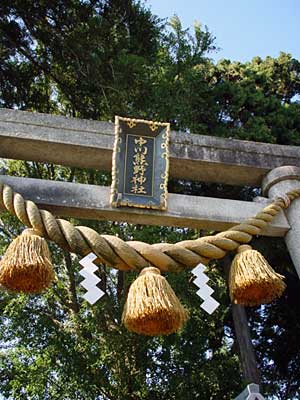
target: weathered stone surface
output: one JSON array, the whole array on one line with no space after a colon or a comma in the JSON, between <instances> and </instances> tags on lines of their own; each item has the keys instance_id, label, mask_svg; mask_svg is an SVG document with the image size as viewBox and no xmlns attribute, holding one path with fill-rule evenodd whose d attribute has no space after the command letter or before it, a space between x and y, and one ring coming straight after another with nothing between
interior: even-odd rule
<instances>
[{"instance_id":1,"label":"weathered stone surface","mask_svg":"<svg viewBox=\"0 0 300 400\"><path fill-rule=\"evenodd\" d=\"M295 189L300 189L300 168L298 167L287 166L274 169L264 179L262 187L263 191L270 199L274 199L275 197L284 195L286 193ZM300 279L300 202L300 198L292 202L285 212L291 228L285 236L285 241L296 270Z\"/></svg>"},{"instance_id":2,"label":"weathered stone surface","mask_svg":"<svg viewBox=\"0 0 300 400\"><path fill-rule=\"evenodd\" d=\"M7 158L33 160L78 167L95 168L100 170L111 171L111 162L114 137L114 123L75 119L58 116L4 109L0 109L0 157ZM300 166L300 147L292 146L282 146L262 143L258 143L177 132L171 132L170 149L170 176L185 179L241 185L260 186L262 179L266 173L277 167L285 165Z\"/></svg>"},{"instance_id":3,"label":"weathered stone surface","mask_svg":"<svg viewBox=\"0 0 300 400\"><path fill-rule=\"evenodd\" d=\"M28 178L21 178L5 176L0 176L1 181L9 185L16 191L22 194L25 199L32 200L42 207L51 211L58 216L67 216L88 219L124 221L131 223L185 227L222 231L229 228L258 213L265 206L260 203L192 196L169 194L168 211L161 211L122 207L123 208L112 208L109 203L110 191L109 187L50 181ZM283 213L280 213L263 233L267 236L284 236L289 228Z\"/></svg>"}]
</instances>

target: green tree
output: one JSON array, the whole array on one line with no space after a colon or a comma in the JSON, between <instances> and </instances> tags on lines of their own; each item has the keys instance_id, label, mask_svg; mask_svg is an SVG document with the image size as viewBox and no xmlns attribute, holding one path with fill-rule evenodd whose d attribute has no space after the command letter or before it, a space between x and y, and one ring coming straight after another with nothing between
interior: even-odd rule
<instances>
[{"instance_id":1,"label":"green tree","mask_svg":"<svg viewBox=\"0 0 300 400\"><path fill-rule=\"evenodd\" d=\"M88 118L111 118L116 113L129 113L132 99L138 97L141 103L145 94L141 90L145 90L144 83L149 65L154 62L158 49L160 24L158 19L139 4L129 0L95 1L82 1L76 0L45 2L17 1L13 2L4 0L0 6L0 15L2 70L2 103L24 109L32 108L44 111L35 100L33 91L37 89L36 83L45 79L49 82L47 101L56 100L58 111L66 114ZM11 83L6 89L5 86L7 80ZM22 97L25 86L28 90ZM43 84L41 90L46 90Z\"/></svg>"},{"instance_id":2,"label":"green tree","mask_svg":"<svg viewBox=\"0 0 300 400\"><path fill-rule=\"evenodd\" d=\"M213 73L215 79L214 88L214 95L220 107L219 112L219 126L216 130L216 134L227 137L231 136L243 139L281 144L299 145L300 132L299 103L294 101L299 93L300 77L300 62L293 58L289 54L281 53L277 59L268 57L264 60L257 57L250 62L244 64L227 60L223 60L216 64Z\"/></svg>"},{"instance_id":3,"label":"green tree","mask_svg":"<svg viewBox=\"0 0 300 400\"><path fill-rule=\"evenodd\" d=\"M213 65L207 54L216 50L215 39L208 30L207 27L202 28L201 24L195 22L193 36L189 30L183 28L180 21L176 15L170 19L168 26L168 31L163 35L160 50L156 62L152 69L152 79L154 82L154 90L150 93L150 100L147 112L151 117L170 121L174 129L191 131L205 134L209 133L209 127L215 122L215 106L208 76L208 72Z\"/></svg>"}]
</instances>

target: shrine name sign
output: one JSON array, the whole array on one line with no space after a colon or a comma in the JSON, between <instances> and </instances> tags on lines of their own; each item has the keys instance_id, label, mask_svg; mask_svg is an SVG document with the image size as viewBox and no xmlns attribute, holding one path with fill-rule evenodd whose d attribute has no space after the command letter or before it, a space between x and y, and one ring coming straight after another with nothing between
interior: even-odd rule
<instances>
[{"instance_id":1,"label":"shrine name sign","mask_svg":"<svg viewBox=\"0 0 300 400\"><path fill-rule=\"evenodd\" d=\"M112 207L122 207L120 206L147 208L167 210L167 191L169 167L169 140L170 124L136 119L126 118L115 116L115 138L112 162L112 172L111 203Z\"/></svg>"}]
</instances>

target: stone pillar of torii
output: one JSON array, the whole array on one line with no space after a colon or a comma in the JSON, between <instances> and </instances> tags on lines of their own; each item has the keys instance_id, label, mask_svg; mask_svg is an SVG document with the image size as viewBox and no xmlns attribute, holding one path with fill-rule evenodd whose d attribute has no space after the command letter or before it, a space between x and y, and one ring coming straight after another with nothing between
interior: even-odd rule
<instances>
[{"instance_id":1,"label":"stone pillar of torii","mask_svg":"<svg viewBox=\"0 0 300 400\"><path fill-rule=\"evenodd\" d=\"M272 200L277 197L283 196L288 192L300 188L300 168L295 166L281 166L270 171L263 180L262 187L263 195ZM299 277L300 278L300 201L294 201L287 209L285 212L290 228L284 238L292 260ZM264 400L264 397L260 394L259 385L253 383L248 385L244 391L240 395L235 398L235 400Z\"/></svg>"},{"instance_id":2,"label":"stone pillar of torii","mask_svg":"<svg viewBox=\"0 0 300 400\"><path fill-rule=\"evenodd\" d=\"M289 191L300 188L300 168L295 166L284 166L273 169L266 175L262 183L263 194L271 199L275 199L278 196L282 196ZM287 233L284 238L292 260L299 277L300 278L300 201L294 201L287 209L285 213L290 226L290 230Z\"/></svg>"}]
</instances>

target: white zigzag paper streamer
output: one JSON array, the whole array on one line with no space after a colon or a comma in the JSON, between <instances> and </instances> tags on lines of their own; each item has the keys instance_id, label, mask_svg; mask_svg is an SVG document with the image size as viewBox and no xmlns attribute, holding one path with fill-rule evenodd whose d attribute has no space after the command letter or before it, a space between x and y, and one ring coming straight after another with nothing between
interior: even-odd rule
<instances>
[{"instance_id":1,"label":"white zigzag paper streamer","mask_svg":"<svg viewBox=\"0 0 300 400\"><path fill-rule=\"evenodd\" d=\"M199 290L195 293L205 301L199 306L204 309L207 313L212 314L220 304L213 298L212 299L211 295L214 291L212 288L207 285L207 283L209 280L208 276L204 273L204 272L206 268L203 264L199 263L191 272L196 276L196 278L193 282L195 285L199 287Z\"/></svg>"},{"instance_id":2,"label":"white zigzag paper streamer","mask_svg":"<svg viewBox=\"0 0 300 400\"><path fill-rule=\"evenodd\" d=\"M92 305L98 300L105 294L102 290L97 287L97 284L102 280L93 273L99 269L93 262L97 257L94 253L90 253L78 262L85 268L79 271L79 274L85 278L80 284L88 291L82 297Z\"/></svg>"}]
</instances>

